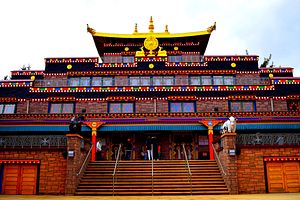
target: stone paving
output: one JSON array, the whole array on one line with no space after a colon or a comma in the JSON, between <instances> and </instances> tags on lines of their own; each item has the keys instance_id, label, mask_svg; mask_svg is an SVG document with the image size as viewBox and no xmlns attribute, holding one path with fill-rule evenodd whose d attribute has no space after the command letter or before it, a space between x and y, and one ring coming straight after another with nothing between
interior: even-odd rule
<instances>
[{"instance_id":1,"label":"stone paving","mask_svg":"<svg viewBox=\"0 0 300 200\"><path fill-rule=\"evenodd\" d=\"M55 199L64 200L157 200L155 199L164 200L174 200L172 199L181 200L300 200L300 193L280 193L276 194L259 194L237 195L208 195L186 196L62 196L40 195L0 195L0 200L57 200Z\"/></svg>"}]
</instances>

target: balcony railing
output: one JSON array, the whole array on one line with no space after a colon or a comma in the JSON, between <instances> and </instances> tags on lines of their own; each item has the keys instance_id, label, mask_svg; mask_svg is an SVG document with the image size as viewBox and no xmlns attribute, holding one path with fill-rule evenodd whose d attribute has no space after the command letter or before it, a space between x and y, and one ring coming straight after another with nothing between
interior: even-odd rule
<instances>
[{"instance_id":1,"label":"balcony railing","mask_svg":"<svg viewBox=\"0 0 300 200\"><path fill-rule=\"evenodd\" d=\"M80 87L80 86L84 87L89 86L104 86L100 84L83 83L78 85L73 85L68 82L68 80L35 80L34 83L34 87ZM222 84L215 83L207 84L195 84L198 85L270 85L270 79L268 78L234 78L233 80L227 83L225 82ZM160 84L162 85L170 85L168 86L177 85L196 85L190 83L190 79L182 78L174 78L173 83L173 84L168 83L168 84ZM131 84L133 85L127 84L122 84L104 85L106 86L157 86L161 85L158 83L149 84L151 83L144 84L140 83L142 84ZM124 82L129 83L129 79L125 80L121 81ZM176 83L180 83L181 84L176 84Z\"/></svg>"},{"instance_id":2,"label":"balcony railing","mask_svg":"<svg viewBox=\"0 0 300 200\"><path fill-rule=\"evenodd\" d=\"M300 145L300 133L298 134L287 134L283 133L269 134L265 134L258 133L254 134L238 134L237 137L237 145L246 146L259 146L263 145L267 146L276 145L280 146L293 145Z\"/></svg>"},{"instance_id":3,"label":"balcony railing","mask_svg":"<svg viewBox=\"0 0 300 200\"><path fill-rule=\"evenodd\" d=\"M56 135L34 135L30 136L0 136L0 148L55 148L53 147L58 148L66 147L67 145L67 138L66 136Z\"/></svg>"}]
</instances>

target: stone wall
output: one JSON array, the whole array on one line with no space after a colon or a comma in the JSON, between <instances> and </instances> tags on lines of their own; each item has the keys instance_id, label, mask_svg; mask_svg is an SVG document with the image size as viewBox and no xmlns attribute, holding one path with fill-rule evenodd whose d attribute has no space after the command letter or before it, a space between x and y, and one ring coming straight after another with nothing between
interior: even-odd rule
<instances>
[{"instance_id":1,"label":"stone wall","mask_svg":"<svg viewBox=\"0 0 300 200\"><path fill-rule=\"evenodd\" d=\"M0 159L4 159L27 160L40 160L39 186L38 194L52 194L56 195L59 194L65 194L66 169L67 163L66 157L65 159L63 155L63 150L47 150L41 149L39 150L5 150L0 151Z\"/></svg>"},{"instance_id":2,"label":"stone wall","mask_svg":"<svg viewBox=\"0 0 300 200\"><path fill-rule=\"evenodd\" d=\"M237 158L237 163L238 169L237 167L238 179L238 189L239 193L243 193L247 194L252 193L266 193L265 171L263 157L270 157L275 156L273 157L284 156L300 156L300 147L288 148L271 147L267 148L258 147L256 148L244 148L246 147L240 149L240 154Z\"/></svg>"}]
</instances>

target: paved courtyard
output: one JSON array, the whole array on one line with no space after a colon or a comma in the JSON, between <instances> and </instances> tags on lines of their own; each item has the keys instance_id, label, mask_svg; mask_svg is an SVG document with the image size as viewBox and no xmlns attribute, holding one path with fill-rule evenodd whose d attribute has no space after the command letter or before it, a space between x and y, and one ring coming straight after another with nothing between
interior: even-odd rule
<instances>
[{"instance_id":1,"label":"paved courtyard","mask_svg":"<svg viewBox=\"0 0 300 200\"><path fill-rule=\"evenodd\" d=\"M61 196L41 195L37 196L29 195L0 195L0 200L57 200L55 199L64 200L157 200L155 199L164 200L175 200L173 199L180 200L300 200L300 193L280 193L276 194L260 194L238 195L208 195L186 196Z\"/></svg>"}]
</instances>

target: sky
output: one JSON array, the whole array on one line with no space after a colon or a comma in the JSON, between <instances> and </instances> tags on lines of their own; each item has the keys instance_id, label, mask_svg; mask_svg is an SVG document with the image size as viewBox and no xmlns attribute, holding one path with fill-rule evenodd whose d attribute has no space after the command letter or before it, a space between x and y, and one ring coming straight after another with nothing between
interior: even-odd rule
<instances>
[{"instance_id":1,"label":"sky","mask_svg":"<svg viewBox=\"0 0 300 200\"><path fill-rule=\"evenodd\" d=\"M149 18L153 16L155 32L163 32L167 23L170 33L179 33L199 31L203 30L217 22L217 29L211 35L205 55L245 55L247 50L250 55L260 55L259 65L263 62L264 58L272 54L271 62L276 66L289 67L295 68L294 75L300 77L300 0L163 0L77 0L0 0L0 81L13 70L18 70L24 65L30 65L32 70L43 70L45 66L44 58L57 57L99 57L91 35L86 30L87 23L98 32L115 33L133 33L135 23L137 23L139 32L148 32Z\"/></svg>"}]
</instances>

